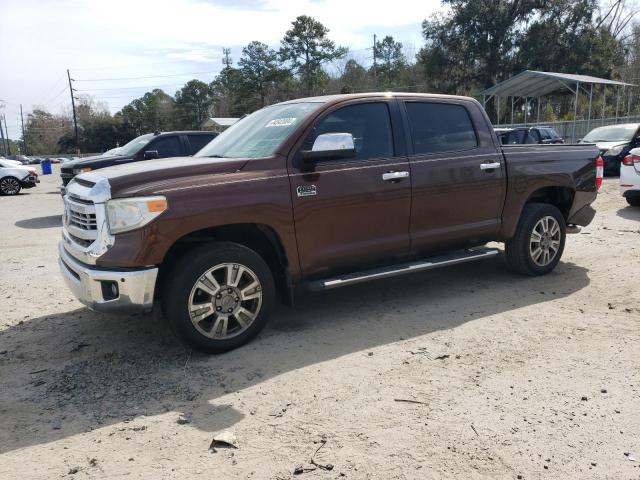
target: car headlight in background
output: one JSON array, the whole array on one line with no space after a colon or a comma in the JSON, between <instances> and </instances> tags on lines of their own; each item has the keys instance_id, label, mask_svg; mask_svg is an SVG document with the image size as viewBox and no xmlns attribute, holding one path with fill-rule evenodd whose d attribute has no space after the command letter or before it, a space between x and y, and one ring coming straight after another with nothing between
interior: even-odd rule
<instances>
[{"instance_id":1,"label":"car headlight in background","mask_svg":"<svg viewBox=\"0 0 640 480\"><path fill-rule=\"evenodd\" d=\"M619 155L622 151L624 147L624 145L619 145L621 146L616 146L608 150L603 154L606 156L615 156Z\"/></svg>"},{"instance_id":2,"label":"car headlight in background","mask_svg":"<svg viewBox=\"0 0 640 480\"><path fill-rule=\"evenodd\" d=\"M73 169L73 173L74 175L78 175L78 174L91 171L93 169L90 167L82 167L84 168L79 168Z\"/></svg>"},{"instance_id":3,"label":"car headlight in background","mask_svg":"<svg viewBox=\"0 0 640 480\"><path fill-rule=\"evenodd\" d=\"M106 204L106 208L109 231L113 234L121 233L133 230L142 227L150 222L167 210L168 206L167 199L163 196L151 196L149 197L138 197L109 200Z\"/></svg>"}]
</instances>

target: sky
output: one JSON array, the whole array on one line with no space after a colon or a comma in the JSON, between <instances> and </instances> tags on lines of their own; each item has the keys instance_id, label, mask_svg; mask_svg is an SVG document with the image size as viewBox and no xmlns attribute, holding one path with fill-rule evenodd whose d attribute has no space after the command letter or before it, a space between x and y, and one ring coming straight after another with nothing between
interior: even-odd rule
<instances>
[{"instance_id":1,"label":"sky","mask_svg":"<svg viewBox=\"0 0 640 480\"><path fill-rule=\"evenodd\" d=\"M296 17L303 14L314 17L330 29L329 38L338 44L349 48L351 57L369 65L374 32L380 37L388 34L404 44L410 55L421 47L421 21L442 9L439 1L395 0L391 3L368 0L101 0L0 0L0 111L6 115L10 139L20 137L20 103L26 114L38 105L54 113L71 110L66 69L70 70L76 95L89 94L97 101L104 102L112 113L149 90L158 87L172 94L193 77L209 83L222 68L222 47L230 47L232 60L237 61L245 44L257 40L276 48Z\"/></svg>"}]
</instances>

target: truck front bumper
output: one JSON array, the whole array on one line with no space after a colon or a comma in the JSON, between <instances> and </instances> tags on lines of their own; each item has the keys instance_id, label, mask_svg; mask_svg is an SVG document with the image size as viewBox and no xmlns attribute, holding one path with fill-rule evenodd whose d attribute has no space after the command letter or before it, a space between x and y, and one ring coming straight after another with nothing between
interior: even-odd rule
<instances>
[{"instance_id":1,"label":"truck front bumper","mask_svg":"<svg viewBox=\"0 0 640 480\"><path fill-rule=\"evenodd\" d=\"M155 285L158 272L158 268L148 268L118 271L98 269L81 263L67 253L62 242L59 242L59 266L63 277L66 283L78 300L92 310L101 312L116 313L132 313L147 312L152 309Z\"/></svg>"}]
</instances>

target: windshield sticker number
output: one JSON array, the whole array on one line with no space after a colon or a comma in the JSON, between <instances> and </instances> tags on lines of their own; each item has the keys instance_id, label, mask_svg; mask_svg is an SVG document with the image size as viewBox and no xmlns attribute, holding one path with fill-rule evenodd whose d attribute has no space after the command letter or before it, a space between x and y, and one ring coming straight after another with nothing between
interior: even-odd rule
<instances>
[{"instance_id":1,"label":"windshield sticker number","mask_svg":"<svg viewBox=\"0 0 640 480\"><path fill-rule=\"evenodd\" d=\"M289 126L295 123L297 119L298 118L292 117L286 117L288 118L283 118L273 119L266 124L264 128L275 127L280 127Z\"/></svg>"}]
</instances>

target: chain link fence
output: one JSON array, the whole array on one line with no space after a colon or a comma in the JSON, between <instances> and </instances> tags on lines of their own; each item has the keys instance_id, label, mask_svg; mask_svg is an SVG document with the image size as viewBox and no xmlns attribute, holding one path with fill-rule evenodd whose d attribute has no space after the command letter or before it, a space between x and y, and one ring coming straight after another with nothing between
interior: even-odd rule
<instances>
[{"instance_id":1,"label":"chain link fence","mask_svg":"<svg viewBox=\"0 0 640 480\"><path fill-rule=\"evenodd\" d=\"M544 122L514 123L510 123L495 125L495 127L506 128L529 127L540 125L548 126L552 128L568 143L574 143L581 139L590 131L595 128L608 125L628 123L640 123L640 115L632 115L632 116L604 118L593 119L589 120L577 120L575 123L575 137L574 134L574 121L548 122Z\"/></svg>"}]
</instances>

